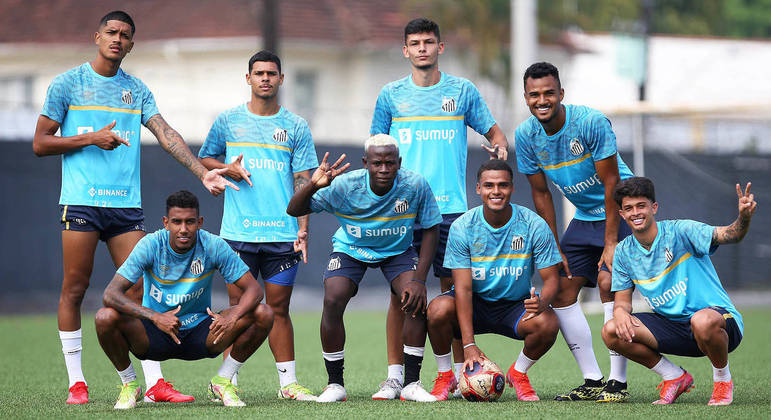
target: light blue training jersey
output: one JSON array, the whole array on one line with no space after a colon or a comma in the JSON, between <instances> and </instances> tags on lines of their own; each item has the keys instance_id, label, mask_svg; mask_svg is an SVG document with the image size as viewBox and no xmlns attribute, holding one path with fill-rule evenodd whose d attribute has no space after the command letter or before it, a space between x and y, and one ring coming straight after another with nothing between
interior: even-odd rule
<instances>
[{"instance_id":1,"label":"light blue training jersey","mask_svg":"<svg viewBox=\"0 0 771 420\"><path fill-rule=\"evenodd\" d=\"M595 162L616 155L621 180L634 176L618 153L615 134L607 117L599 111L585 106L573 105L565 105L566 118L564 127L557 133L549 137L538 120L533 115L518 126L515 132L515 146L518 170L527 176L542 171L546 176L565 196L576 208L575 219L589 221L605 220L605 200L604 187L595 169Z\"/></svg>"},{"instance_id":2,"label":"light blue training jersey","mask_svg":"<svg viewBox=\"0 0 771 420\"><path fill-rule=\"evenodd\" d=\"M59 123L62 137L68 137L99 130L116 120L114 133L129 142L130 146L121 145L113 150L107 150L91 145L62 154L62 183L59 204L119 208L141 208L140 171L140 139L141 125L146 124L150 118L159 113L153 95L141 81L119 69L114 77L104 77L95 72L89 62L84 64L57 76L49 86L41 114Z\"/></svg>"},{"instance_id":3,"label":"light blue training jersey","mask_svg":"<svg viewBox=\"0 0 771 420\"><path fill-rule=\"evenodd\" d=\"M439 224L442 218L430 187L424 178L416 173L403 169L399 170L391 190L383 196L379 196L372 192L369 183L369 172L365 169L360 169L336 177L330 186L319 190L312 196L310 207L313 212L326 211L335 215L341 224L332 239L334 252L342 252L360 261L371 263L379 262L386 258L403 253L411 246L413 237L413 226L417 224L426 229Z\"/></svg>"},{"instance_id":4,"label":"light blue training jersey","mask_svg":"<svg viewBox=\"0 0 771 420\"><path fill-rule=\"evenodd\" d=\"M172 249L169 242L169 230L161 229L142 238L136 245L124 264L116 272L134 284L144 275L144 293L142 305L160 313L167 312L181 305L181 309L176 315L181 324L180 330L193 328L207 316L206 309L211 306L211 282L215 270L219 270L226 282L230 284L235 282L249 271L248 267L222 238L203 230L198 230L195 247L184 254L179 254Z\"/></svg>"},{"instance_id":5,"label":"light blue training jersey","mask_svg":"<svg viewBox=\"0 0 771 420\"><path fill-rule=\"evenodd\" d=\"M650 250L646 250L632 234L617 244L613 261L612 292L636 287L653 311L667 318L677 321L687 321L696 311L712 306L717 306L725 308L735 320L743 334L743 324L742 317L733 305L719 279L709 256L716 250L717 246L710 246L715 227L691 220L668 220L657 222L658 232Z\"/></svg>"},{"instance_id":6,"label":"light blue training jersey","mask_svg":"<svg viewBox=\"0 0 771 420\"><path fill-rule=\"evenodd\" d=\"M542 269L560 263L561 259L553 234L544 220L534 212L524 207L511 203L512 215L507 224L499 228L494 228L485 221L483 213L483 205L470 210L461 216L451 225L445 253L444 266L451 269L471 269L473 293L486 300L491 301L502 299L516 301L530 298L531 278L535 269Z\"/></svg>"},{"instance_id":7,"label":"light blue training jersey","mask_svg":"<svg viewBox=\"0 0 771 420\"><path fill-rule=\"evenodd\" d=\"M318 162L310 130L306 121L282 107L273 116L260 116L250 112L246 103L219 114L199 152L199 158L217 158L223 154L225 163L232 162L243 153L243 165L251 174L252 188L243 180L237 183L241 190L226 189L220 236L226 239L247 242L288 242L296 240L298 227L296 218L286 215L286 209L294 191L294 174L317 167Z\"/></svg>"},{"instance_id":8,"label":"light blue training jersey","mask_svg":"<svg viewBox=\"0 0 771 420\"><path fill-rule=\"evenodd\" d=\"M449 75L442 72L440 81L433 86L421 87L414 84L411 75L383 86L377 100L369 134L389 134L398 140L403 167L418 173L425 177L431 187L442 214L461 213L467 211L466 184L467 142L467 125L484 136L496 122L476 87L466 79Z\"/></svg>"}]
</instances>

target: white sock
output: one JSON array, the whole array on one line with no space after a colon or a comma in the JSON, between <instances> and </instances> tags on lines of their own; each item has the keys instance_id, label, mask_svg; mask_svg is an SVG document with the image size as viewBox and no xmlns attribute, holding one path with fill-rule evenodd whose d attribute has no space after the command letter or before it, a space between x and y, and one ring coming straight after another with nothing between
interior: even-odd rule
<instances>
[{"instance_id":1,"label":"white sock","mask_svg":"<svg viewBox=\"0 0 771 420\"><path fill-rule=\"evenodd\" d=\"M463 368L463 363L454 363L454 373L457 381L461 380L460 379L460 375L462 374Z\"/></svg>"},{"instance_id":2,"label":"white sock","mask_svg":"<svg viewBox=\"0 0 771 420\"><path fill-rule=\"evenodd\" d=\"M676 379L683 374L683 370L678 366L669 361L666 357L662 356L661 360L653 367L650 369L661 376L663 380L671 380Z\"/></svg>"},{"instance_id":3,"label":"white sock","mask_svg":"<svg viewBox=\"0 0 771 420\"><path fill-rule=\"evenodd\" d=\"M609 350L610 358L610 371L608 376L608 380L615 380L624 383L626 382L627 359L618 353L612 350ZM604 324L614 317L613 316L614 302L603 302L604 318Z\"/></svg>"},{"instance_id":4,"label":"white sock","mask_svg":"<svg viewBox=\"0 0 771 420\"><path fill-rule=\"evenodd\" d=\"M537 360L533 360L528 357L521 351L519 354L518 358L515 363L515 370L521 373L526 374L529 369Z\"/></svg>"},{"instance_id":5,"label":"white sock","mask_svg":"<svg viewBox=\"0 0 771 420\"><path fill-rule=\"evenodd\" d=\"M344 350L340 350L342 351L334 352L322 352L322 355L324 359L330 361L334 361L343 360L344 358Z\"/></svg>"},{"instance_id":6,"label":"white sock","mask_svg":"<svg viewBox=\"0 0 771 420\"><path fill-rule=\"evenodd\" d=\"M423 357L424 353L424 347L416 347L404 345L403 348L403 352L406 354L419 357Z\"/></svg>"},{"instance_id":7,"label":"white sock","mask_svg":"<svg viewBox=\"0 0 771 420\"><path fill-rule=\"evenodd\" d=\"M280 387L284 388L283 387L293 383L297 382L295 370L296 362L293 360L290 361L282 362L276 362L276 367L278 372Z\"/></svg>"},{"instance_id":8,"label":"white sock","mask_svg":"<svg viewBox=\"0 0 771 420\"><path fill-rule=\"evenodd\" d=\"M136 380L137 378L133 365L130 363L128 367L124 370L122 371L118 371L118 373L120 377L123 384L127 384L128 383Z\"/></svg>"},{"instance_id":9,"label":"white sock","mask_svg":"<svg viewBox=\"0 0 771 420\"><path fill-rule=\"evenodd\" d=\"M236 372L231 379L231 383L235 386L237 386L238 385L237 380L239 371L236 371Z\"/></svg>"},{"instance_id":10,"label":"white sock","mask_svg":"<svg viewBox=\"0 0 771 420\"><path fill-rule=\"evenodd\" d=\"M449 371L452 369L452 352L442 355L438 355L434 354L435 359L437 364L437 371L441 373Z\"/></svg>"},{"instance_id":11,"label":"white sock","mask_svg":"<svg viewBox=\"0 0 771 420\"><path fill-rule=\"evenodd\" d=\"M592 340L591 331L585 316L581 309L580 304L577 302L566 307L558 308L553 308L559 320L560 329L566 342L568 345L585 379L596 380L600 380L603 376L597 362L592 346Z\"/></svg>"},{"instance_id":12,"label":"white sock","mask_svg":"<svg viewBox=\"0 0 771 420\"><path fill-rule=\"evenodd\" d=\"M730 382L732 378L731 376L728 361L725 366L725 367L721 368L713 367L713 382Z\"/></svg>"},{"instance_id":13,"label":"white sock","mask_svg":"<svg viewBox=\"0 0 771 420\"><path fill-rule=\"evenodd\" d=\"M163 379L160 362L151 360L140 360L146 384L146 390L151 388L159 381L157 380Z\"/></svg>"},{"instance_id":14,"label":"white sock","mask_svg":"<svg viewBox=\"0 0 771 420\"><path fill-rule=\"evenodd\" d=\"M69 387L71 387L77 382L86 382L82 370L81 356L82 352L82 330L79 329L75 331L59 331L59 335L62 345L62 351L64 355L65 363L69 379Z\"/></svg>"},{"instance_id":15,"label":"white sock","mask_svg":"<svg viewBox=\"0 0 771 420\"><path fill-rule=\"evenodd\" d=\"M387 379L394 379L398 380L401 385L404 381L404 374L403 365L399 364L395 364L393 365L388 365L388 372Z\"/></svg>"},{"instance_id":16,"label":"white sock","mask_svg":"<svg viewBox=\"0 0 771 420\"><path fill-rule=\"evenodd\" d=\"M232 378L241 366L243 366L244 362L240 362L232 358L232 356L228 355L223 362L218 371L217 375L228 380L232 380Z\"/></svg>"}]
</instances>

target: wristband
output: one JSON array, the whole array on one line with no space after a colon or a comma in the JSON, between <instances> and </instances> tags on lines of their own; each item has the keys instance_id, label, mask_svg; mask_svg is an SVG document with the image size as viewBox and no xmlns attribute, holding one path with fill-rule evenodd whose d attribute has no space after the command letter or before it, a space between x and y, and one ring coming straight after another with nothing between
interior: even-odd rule
<instances>
[{"instance_id":1,"label":"wristband","mask_svg":"<svg viewBox=\"0 0 771 420\"><path fill-rule=\"evenodd\" d=\"M463 346L464 351L467 347L476 346L475 342L470 342L472 343L469 343Z\"/></svg>"}]
</instances>

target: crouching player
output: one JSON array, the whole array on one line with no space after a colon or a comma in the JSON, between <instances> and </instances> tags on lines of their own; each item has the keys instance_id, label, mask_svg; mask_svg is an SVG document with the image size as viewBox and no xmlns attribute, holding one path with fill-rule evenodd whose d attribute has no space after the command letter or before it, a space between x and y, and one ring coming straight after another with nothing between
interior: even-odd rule
<instances>
[{"instance_id":1,"label":"crouching player","mask_svg":"<svg viewBox=\"0 0 771 420\"><path fill-rule=\"evenodd\" d=\"M529 209L510 203L513 186L512 169L503 160L489 160L481 166L477 174L477 192L481 197L483 205L470 210L457 219L450 228L444 262L444 266L452 269L454 289L444 293L432 300L428 309L428 333L436 358L439 374L431 393L439 400L445 400L458 384L451 370L450 346L453 335L462 340L464 352L464 368L482 360L486 356L474 341L474 334L493 333L524 341L524 348L507 372L507 383L515 388L518 400L529 401L539 400L529 381L527 370L551 348L559 331L559 323L556 315L549 305L558 291L560 255L553 235L545 221ZM539 297L530 283L534 268L538 270L544 284Z\"/></svg>"},{"instance_id":2,"label":"crouching player","mask_svg":"<svg viewBox=\"0 0 771 420\"><path fill-rule=\"evenodd\" d=\"M671 220L656 222L655 217L658 207L652 182L648 178L637 177L627 179L616 187L614 198L620 207L620 213L633 232L617 246L613 264L612 289L615 293L614 318L604 326L602 333L603 339L609 348L661 375L660 398L653 404L669 404L693 386L693 376L667 359L662 353L695 357L707 356L712 364L714 385L709 405L729 405L733 398L733 385L728 364L728 354L740 344L743 332L743 320L723 288L709 257L720 244L737 243L746 235L757 204L748 184L744 192L737 186L739 216L731 225L715 227L689 220ZM631 313L631 300L634 287L638 288L654 313Z\"/></svg>"},{"instance_id":3,"label":"crouching player","mask_svg":"<svg viewBox=\"0 0 771 420\"><path fill-rule=\"evenodd\" d=\"M225 406L244 406L231 382L232 376L262 343L269 334L273 321L273 313L266 304L258 304L263 298L263 290L250 273L248 268L224 240L199 228L204 220L199 215L198 200L191 192L180 191L169 196L166 203L167 213L163 220L164 228L141 239L106 288L103 299L105 306L96 313L95 322L99 342L121 378L123 385L115 409L134 408L141 389L129 357L129 351L140 359L162 360L172 359L195 360L215 357L232 344L232 350L210 382L209 391L212 397L222 401ZM211 281L215 270L219 270L226 282L240 288L244 297L238 304L218 313L211 312ZM143 276L145 280L143 302L141 307L126 295L126 291Z\"/></svg>"}]
</instances>

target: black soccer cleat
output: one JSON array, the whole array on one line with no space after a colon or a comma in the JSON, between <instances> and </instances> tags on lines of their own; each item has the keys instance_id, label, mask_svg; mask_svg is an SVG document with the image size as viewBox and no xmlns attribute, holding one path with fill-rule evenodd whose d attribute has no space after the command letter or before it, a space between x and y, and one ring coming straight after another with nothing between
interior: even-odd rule
<instances>
[{"instance_id":1,"label":"black soccer cleat","mask_svg":"<svg viewBox=\"0 0 771 420\"><path fill-rule=\"evenodd\" d=\"M585 379L585 383L573 389L567 393L555 396L555 401L596 401L603 390L605 385L602 379L596 380Z\"/></svg>"}]
</instances>

